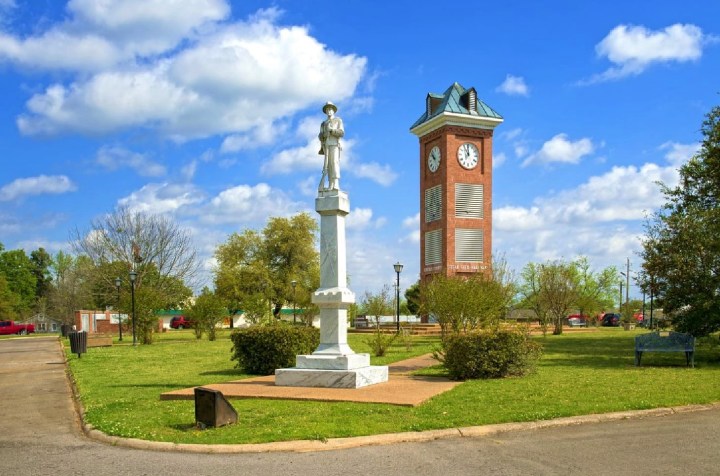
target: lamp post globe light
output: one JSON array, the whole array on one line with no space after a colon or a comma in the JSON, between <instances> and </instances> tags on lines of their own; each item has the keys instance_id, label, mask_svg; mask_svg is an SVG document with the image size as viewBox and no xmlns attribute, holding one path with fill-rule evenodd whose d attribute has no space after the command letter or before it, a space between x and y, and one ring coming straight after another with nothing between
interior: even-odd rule
<instances>
[{"instance_id":1,"label":"lamp post globe light","mask_svg":"<svg viewBox=\"0 0 720 476\"><path fill-rule=\"evenodd\" d=\"M136 330L135 307L135 281L137 277L137 273L134 269L130 271L129 276L131 283L131 296L132 318L132 326L133 342L133 346L136 346Z\"/></svg>"},{"instance_id":2,"label":"lamp post globe light","mask_svg":"<svg viewBox=\"0 0 720 476\"><path fill-rule=\"evenodd\" d=\"M397 333L400 334L400 314L399 285L400 273L403 269L403 265L399 262L394 264L394 269L397 275L396 290L396 315L397 319L396 324Z\"/></svg>"},{"instance_id":3,"label":"lamp post globe light","mask_svg":"<svg viewBox=\"0 0 720 476\"><path fill-rule=\"evenodd\" d=\"M296 289L297 281L292 279L291 284L291 285L293 289L293 322L295 325L296 321Z\"/></svg>"},{"instance_id":4,"label":"lamp post globe light","mask_svg":"<svg viewBox=\"0 0 720 476\"><path fill-rule=\"evenodd\" d=\"M117 306L119 334L119 341L123 341L122 330L122 323L120 307L120 289L122 281L119 276L115 278L115 283L117 291Z\"/></svg>"}]
</instances>

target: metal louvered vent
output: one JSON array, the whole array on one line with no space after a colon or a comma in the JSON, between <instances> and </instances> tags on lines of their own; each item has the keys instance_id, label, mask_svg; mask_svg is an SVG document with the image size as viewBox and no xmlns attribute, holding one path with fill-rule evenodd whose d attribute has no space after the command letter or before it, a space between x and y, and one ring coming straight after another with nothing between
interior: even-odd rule
<instances>
[{"instance_id":1,"label":"metal louvered vent","mask_svg":"<svg viewBox=\"0 0 720 476\"><path fill-rule=\"evenodd\" d=\"M425 222L428 223L440 219L442 211L442 185L437 185L437 186L429 188L425 190Z\"/></svg>"},{"instance_id":2,"label":"metal louvered vent","mask_svg":"<svg viewBox=\"0 0 720 476\"><path fill-rule=\"evenodd\" d=\"M455 262L483 262L483 231L480 229L455 229Z\"/></svg>"},{"instance_id":3,"label":"metal louvered vent","mask_svg":"<svg viewBox=\"0 0 720 476\"><path fill-rule=\"evenodd\" d=\"M477 110L477 101L476 92L474 89L470 89L468 93L468 110L474 112Z\"/></svg>"},{"instance_id":4,"label":"metal louvered vent","mask_svg":"<svg viewBox=\"0 0 720 476\"><path fill-rule=\"evenodd\" d=\"M455 216L459 218L484 218L483 205L483 184L467 184L457 183L455 186Z\"/></svg>"},{"instance_id":5,"label":"metal louvered vent","mask_svg":"<svg viewBox=\"0 0 720 476\"><path fill-rule=\"evenodd\" d=\"M442 264L442 229L437 229L425 233L425 266Z\"/></svg>"}]
</instances>

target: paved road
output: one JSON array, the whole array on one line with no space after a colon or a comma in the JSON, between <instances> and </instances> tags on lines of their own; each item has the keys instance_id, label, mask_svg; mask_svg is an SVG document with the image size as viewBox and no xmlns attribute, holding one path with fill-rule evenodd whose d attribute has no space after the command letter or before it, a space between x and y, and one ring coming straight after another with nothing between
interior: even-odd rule
<instances>
[{"instance_id":1,"label":"paved road","mask_svg":"<svg viewBox=\"0 0 720 476\"><path fill-rule=\"evenodd\" d=\"M407 443L308 453L273 453L218 455L138 450L106 445L87 438L81 432L70 395L57 339L26 338L0 341L0 403L4 409L0 421L0 476L85 475L266 475L441 475L454 474L543 475L719 475L718 454L720 447L720 408L672 415L538 430L512 432L481 438L451 438L422 443Z\"/></svg>"}]
</instances>

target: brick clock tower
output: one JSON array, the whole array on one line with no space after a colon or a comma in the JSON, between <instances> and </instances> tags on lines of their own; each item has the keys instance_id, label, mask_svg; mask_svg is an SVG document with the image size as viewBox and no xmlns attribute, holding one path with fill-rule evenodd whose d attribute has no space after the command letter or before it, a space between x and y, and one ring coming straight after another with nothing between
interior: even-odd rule
<instances>
[{"instance_id":1,"label":"brick clock tower","mask_svg":"<svg viewBox=\"0 0 720 476\"><path fill-rule=\"evenodd\" d=\"M455 83L442 94L427 94L425 113L411 126L410 131L419 138L420 194L420 277L423 282L435 274L455 275L472 274L489 270L492 250L492 140L494 128L503 122L503 117L479 99L474 88L466 89Z\"/></svg>"}]
</instances>

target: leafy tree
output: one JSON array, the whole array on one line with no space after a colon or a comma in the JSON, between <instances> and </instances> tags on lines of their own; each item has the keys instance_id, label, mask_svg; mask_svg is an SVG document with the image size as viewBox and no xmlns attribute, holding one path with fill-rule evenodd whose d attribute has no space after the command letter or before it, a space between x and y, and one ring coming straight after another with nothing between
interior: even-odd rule
<instances>
[{"instance_id":1,"label":"leafy tree","mask_svg":"<svg viewBox=\"0 0 720 476\"><path fill-rule=\"evenodd\" d=\"M563 321L570 311L578 299L576 270L572 264L565 263L559 262L552 262L541 265L540 272L540 299L552 318L554 323L554 327L553 334L558 335L563 333Z\"/></svg>"},{"instance_id":2,"label":"leafy tree","mask_svg":"<svg viewBox=\"0 0 720 476\"><path fill-rule=\"evenodd\" d=\"M307 327L312 327L315 319L320 313L320 309L316 304L309 303L303 307L303 311L301 315L301 319ZM348 319L351 319L350 314L350 310L348 310Z\"/></svg>"},{"instance_id":3,"label":"leafy tree","mask_svg":"<svg viewBox=\"0 0 720 476\"><path fill-rule=\"evenodd\" d=\"M417 315L419 311L420 307L420 282L418 281L406 289L404 295L406 299L407 304L407 308L410 314Z\"/></svg>"},{"instance_id":4,"label":"leafy tree","mask_svg":"<svg viewBox=\"0 0 720 476\"><path fill-rule=\"evenodd\" d=\"M36 250L31 252L30 256L30 260L32 263L32 272L36 279L36 299L47 298L51 288L52 280L51 268L53 263L52 260L52 256L43 248L41 247Z\"/></svg>"},{"instance_id":5,"label":"leafy tree","mask_svg":"<svg viewBox=\"0 0 720 476\"><path fill-rule=\"evenodd\" d=\"M379 327L379 320L380 316L393 314L393 298L390 287L387 283L379 292L373 293L369 291L365 291L360 304L360 308L364 314L374 316L377 324Z\"/></svg>"},{"instance_id":6,"label":"leafy tree","mask_svg":"<svg viewBox=\"0 0 720 476\"><path fill-rule=\"evenodd\" d=\"M95 307L92 297L92 287L94 271L94 267L91 260L85 256L75 256L60 251L54 256L51 271L53 278L48 296L47 311L49 315L65 324L72 324L74 320L74 312L79 309Z\"/></svg>"},{"instance_id":7,"label":"leafy tree","mask_svg":"<svg viewBox=\"0 0 720 476\"><path fill-rule=\"evenodd\" d=\"M546 335L550 321L550 315L545 305L540 292L541 288L540 284L541 275L540 270L541 265L533 262L527 264L521 272L522 284L519 289L521 299L519 306L533 311L538 319L539 324L543 335Z\"/></svg>"},{"instance_id":8,"label":"leafy tree","mask_svg":"<svg viewBox=\"0 0 720 476\"><path fill-rule=\"evenodd\" d=\"M592 317L605 309L609 309L613 306L614 300L615 284L618 282L619 276L616 268L612 266L604 269L599 272L592 272L588 257L582 257L571 263L575 266L577 285L576 283L577 297L574 305L578 309L580 314ZM591 319L591 322L596 323L596 319Z\"/></svg>"},{"instance_id":9,"label":"leafy tree","mask_svg":"<svg viewBox=\"0 0 720 476\"><path fill-rule=\"evenodd\" d=\"M0 274L0 320L15 320L17 317L16 310L18 309L19 301L18 295L11 290L4 275Z\"/></svg>"},{"instance_id":10,"label":"leafy tree","mask_svg":"<svg viewBox=\"0 0 720 476\"><path fill-rule=\"evenodd\" d=\"M544 335L550 323L554 324L553 334L562 334L564 319L578 301L578 273L574 264L560 261L555 261L542 264L530 263L524 268L522 275L524 282L520 289L523 296L522 305L534 310L538 317Z\"/></svg>"},{"instance_id":11,"label":"leafy tree","mask_svg":"<svg viewBox=\"0 0 720 476\"><path fill-rule=\"evenodd\" d=\"M305 308L310 302L310 291L319 288L319 255L315 247L316 241L317 224L306 212L289 218L272 217L261 233L250 229L230 235L226 242L218 246L215 255L218 265L215 271L215 285L216 293L227 302L230 309L242 309L251 320L259 320L264 313L258 311L272 307L272 313L277 317L283 306L292 303L294 298L298 308ZM293 280L297 282L295 290L290 284ZM264 307L260 305L260 299L265 301Z\"/></svg>"},{"instance_id":12,"label":"leafy tree","mask_svg":"<svg viewBox=\"0 0 720 476\"><path fill-rule=\"evenodd\" d=\"M141 343L151 343L157 320L153 311L160 308L171 309L177 307L192 294L187 284L192 284L199 266L189 233L165 216L136 212L122 206L114 212L91 222L90 229L84 232L74 230L72 245L76 253L89 257L94 267L92 280L93 294L97 304L114 303L116 299L115 278L120 277L129 284L128 272L133 269L136 273L135 290L135 322ZM127 295L122 302L123 310L129 313L131 306Z\"/></svg>"},{"instance_id":13,"label":"leafy tree","mask_svg":"<svg viewBox=\"0 0 720 476\"><path fill-rule=\"evenodd\" d=\"M213 341L216 339L216 328L228 314L228 311L220 298L212 291L205 286L200 295L196 298L194 303L187 311L188 316L195 322L195 333L197 338L200 339L203 333L207 333L208 340Z\"/></svg>"},{"instance_id":14,"label":"leafy tree","mask_svg":"<svg viewBox=\"0 0 720 476\"><path fill-rule=\"evenodd\" d=\"M701 128L704 138L699 152L679 169L680 182L674 189L663 185L663 192L667 201L661 210L648 222L642 254L644 272L649 277L650 285L665 313L671 315L672 322L676 329L699 337L720 330L720 229L720 107L716 106L706 116Z\"/></svg>"},{"instance_id":15,"label":"leafy tree","mask_svg":"<svg viewBox=\"0 0 720 476\"><path fill-rule=\"evenodd\" d=\"M484 328L498 324L501 318L507 313L509 301L509 293L508 284L497 281L494 277L479 273L468 277L454 276L448 277L441 275L436 276L430 281L421 286L422 301L420 312L436 316L441 328L441 334L444 342L451 335L468 332L475 329Z\"/></svg>"},{"instance_id":16,"label":"leafy tree","mask_svg":"<svg viewBox=\"0 0 720 476\"><path fill-rule=\"evenodd\" d=\"M8 289L16 296L16 299L12 299L13 304L13 312L19 320L30 315L36 301L36 293L37 281L33 271L33 263L22 248L16 250L4 251L0 253L0 275L4 276L6 280Z\"/></svg>"}]
</instances>

